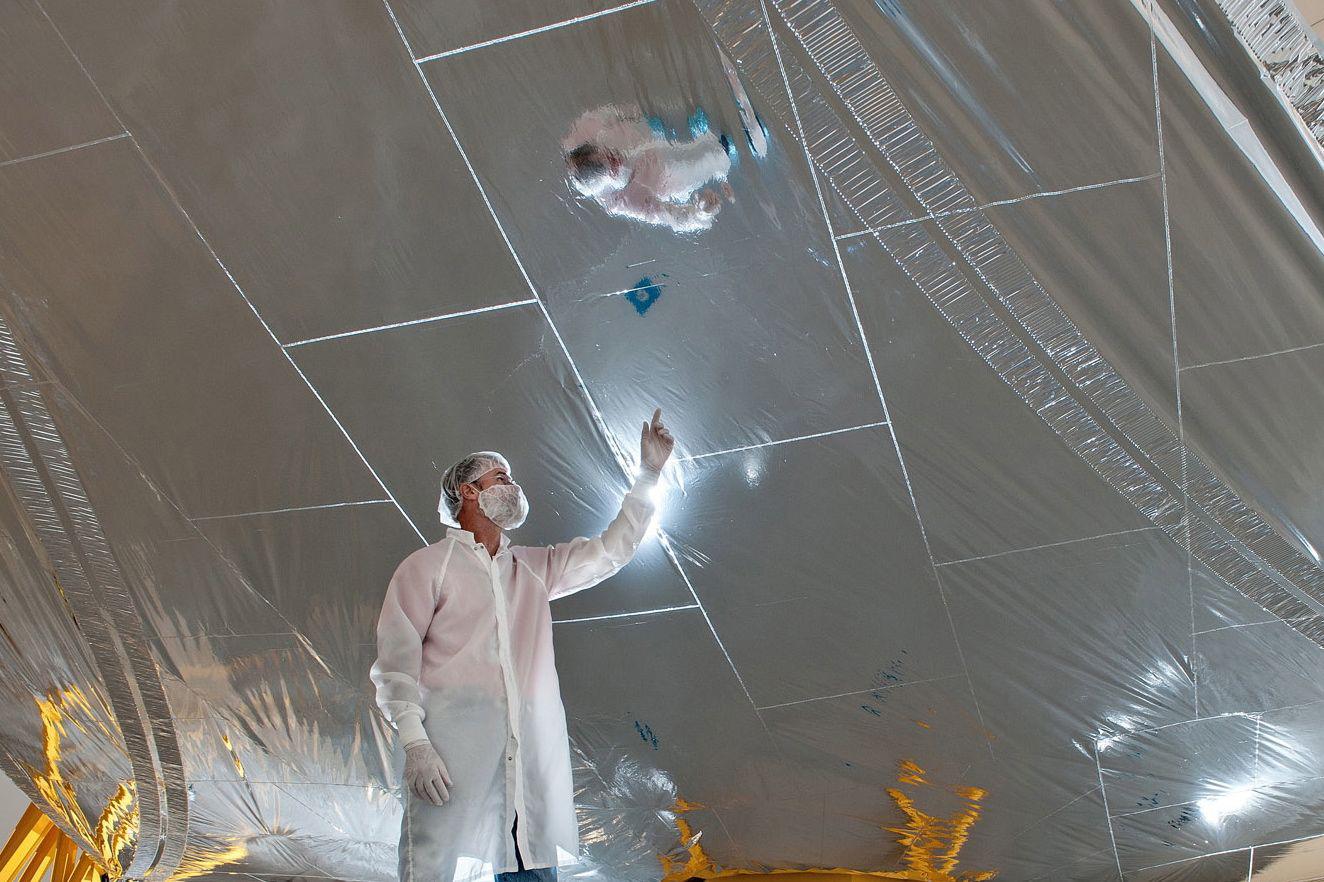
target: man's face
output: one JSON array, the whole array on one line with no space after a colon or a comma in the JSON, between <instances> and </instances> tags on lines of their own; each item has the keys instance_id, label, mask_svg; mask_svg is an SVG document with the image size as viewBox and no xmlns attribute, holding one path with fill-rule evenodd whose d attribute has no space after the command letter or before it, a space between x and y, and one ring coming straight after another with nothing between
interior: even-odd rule
<instances>
[{"instance_id":1,"label":"man's face","mask_svg":"<svg viewBox=\"0 0 1324 882\"><path fill-rule=\"evenodd\" d=\"M507 472L504 468L496 468L485 473L470 485L475 487L475 499L479 492L492 486L499 484L513 485L514 483Z\"/></svg>"}]
</instances>

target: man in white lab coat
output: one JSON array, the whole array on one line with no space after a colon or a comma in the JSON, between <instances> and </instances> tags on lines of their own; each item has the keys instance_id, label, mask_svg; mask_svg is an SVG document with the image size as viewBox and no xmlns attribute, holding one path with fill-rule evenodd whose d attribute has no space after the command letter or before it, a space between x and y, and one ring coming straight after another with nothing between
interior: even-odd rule
<instances>
[{"instance_id":1,"label":"man in white lab coat","mask_svg":"<svg viewBox=\"0 0 1324 882\"><path fill-rule=\"evenodd\" d=\"M529 507L504 458L494 453L472 454L446 470L438 512L450 529L445 538L410 555L398 567L388 587L377 629L379 655L371 671L379 706L398 730L406 755L403 820L399 850L399 882L473 882L495 873L499 882L551 882L558 866L577 860L578 839L566 722L554 662L549 601L597 584L621 569L633 556L655 513L650 493L675 445L657 410L641 433L641 472L615 519L600 536L537 548L510 545L504 531L522 525Z\"/></svg>"},{"instance_id":2,"label":"man in white lab coat","mask_svg":"<svg viewBox=\"0 0 1324 882\"><path fill-rule=\"evenodd\" d=\"M731 140L712 131L701 107L690 117L690 141L681 141L667 135L659 120L646 118L637 105L607 105L585 112L576 120L562 142L569 182L578 192L598 203L608 214L666 227L680 233L710 230L721 207L721 196L734 203L734 191L727 180L738 152ZM719 48L719 54L752 155L761 159L767 155L769 144L768 131L752 105L732 61Z\"/></svg>"},{"instance_id":3,"label":"man in white lab coat","mask_svg":"<svg viewBox=\"0 0 1324 882\"><path fill-rule=\"evenodd\" d=\"M608 105L582 113L562 142L570 182L580 193L594 200L609 214L669 228L676 232L696 232L710 229L721 206L719 193L734 201L734 192L726 181L732 163L723 140L707 129L695 132L690 142L675 141L656 132L636 105ZM719 190L704 185L716 182Z\"/></svg>"}]
</instances>

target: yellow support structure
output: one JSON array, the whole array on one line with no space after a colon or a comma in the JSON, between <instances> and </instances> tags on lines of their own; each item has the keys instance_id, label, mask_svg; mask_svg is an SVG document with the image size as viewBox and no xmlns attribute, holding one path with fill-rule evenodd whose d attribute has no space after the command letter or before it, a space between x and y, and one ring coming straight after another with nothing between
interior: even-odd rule
<instances>
[{"instance_id":1,"label":"yellow support structure","mask_svg":"<svg viewBox=\"0 0 1324 882\"><path fill-rule=\"evenodd\" d=\"M9 840L0 853L0 882L11 882L28 862L53 824L35 805L30 805L21 818Z\"/></svg>"},{"instance_id":2,"label":"yellow support structure","mask_svg":"<svg viewBox=\"0 0 1324 882\"><path fill-rule=\"evenodd\" d=\"M55 865L52 875L52 879L66 879L71 866L75 850L72 840L67 837L61 837L58 843L55 858Z\"/></svg>"},{"instance_id":3,"label":"yellow support structure","mask_svg":"<svg viewBox=\"0 0 1324 882\"><path fill-rule=\"evenodd\" d=\"M20 877L19 882L40 882L53 858L59 839L64 834L56 828L52 827L43 838L33 857Z\"/></svg>"},{"instance_id":4,"label":"yellow support structure","mask_svg":"<svg viewBox=\"0 0 1324 882\"><path fill-rule=\"evenodd\" d=\"M65 882L83 882L94 879L99 875L98 868L89 855L83 854L80 858Z\"/></svg>"},{"instance_id":5,"label":"yellow support structure","mask_svg":"<svg viewBox=\"0 0 1324 882\"><path fill-rule=\"evenodd\" d=\"M34 805L30 805L16 826L13 833L0 852L0 882L41 882L47 870L51 868L51 882L97 882L102 869L91 855L83 852L77 843L68 836Z\"/></svg>"}]
</instances>

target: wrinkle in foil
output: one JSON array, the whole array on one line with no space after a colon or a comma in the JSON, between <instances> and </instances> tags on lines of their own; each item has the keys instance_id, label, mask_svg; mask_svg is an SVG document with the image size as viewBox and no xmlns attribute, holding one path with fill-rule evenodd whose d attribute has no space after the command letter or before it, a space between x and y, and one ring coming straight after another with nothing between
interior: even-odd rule
<instances>
[{"instance_id":1,"label":"wrinkle in foil","mask_svg":"<svg viewBox=\"0 0 1324 882\"><path fill-rule=\"evenodd\" d=\"M672 849L657 853L663 871L662 882L685 882L692 879L728 879L754 875L793 873L809 876L848 876L858 879L882 879L903 882L988 882L1000 876L998 869L961 870L961 853L983 812L982 802L988 794L982 788L971 786L946 787L930 783L927 772L911 760L902 760L897 764L896 785L885 790L905 819L900 826L883 828L895 836L900 850L900 870L861 871L842 867L814 867L808 870L789 867L722 867L707 854L702 843L702 831L696 832L683 814L705 807L677 797L669 812L679 837ZM933 802L946 802L944 813L933 812Z\"/></svg>"},{"instance_id":2,"label":"wrinkle in foil","mask_svg":"<svg viewBox=\"0 0 1324 882\"><path fill-rule=\"evenodd\" d=\"M117 566L59 432L29 371L8 324L0 320L0 336L5 380L15 384L0 397L0 461L50 558L53 573L78 619L97 662L133 764L139 824L136 849L124 872L134 877L165 878L171 873L187 839L188 808L180 757L173 736L172 716L142 634L141 620L120 579Z\"/></svg>"},{"instance_id":3,"label":"wrinkle in foil","mask_svg":"<svg viewBox=\"0 0 1324 882\"><path fill-rule=\"evenodd\" d=\"M621 882L651 882L658 877L658 856L674 849L676 830L675 823L676 785L663 770L648 767L613 744L606 733L607 723L583 719L572 720L571 757L580 830L582 866L562 873L579 879L602 875Z\"/></svg>"},{"instance_id":4,"label":"wrinkle in foil","mask_svg":"<svg viewBox=\"0 0 1324 882\"><path fill-rule=\"evenodd\" d=\"M1324 59L1321 55L1321 43L1289 0L1215 0L1250 53L1268 74L1308 132L1320 146L1324 148Z\"/></svg>"}]
</instances>

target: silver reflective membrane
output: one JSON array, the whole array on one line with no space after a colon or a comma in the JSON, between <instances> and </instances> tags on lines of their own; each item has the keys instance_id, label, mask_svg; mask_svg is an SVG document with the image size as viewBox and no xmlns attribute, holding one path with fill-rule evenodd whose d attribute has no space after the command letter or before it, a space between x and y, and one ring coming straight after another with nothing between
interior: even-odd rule
<instances>
[{"instance_id":1,"label":"silver reflective membrane","mask_svg":"<svg viewBox=\"0 0 1324 882\"><path fill-rule=\"evenodd\" d=\"M501 450L532 505L512 542L537 546L602 532L634 477L640 423L660 406L679 444L658 491L659 523L618 576L551 606L581 841L561 878L679 882L737 871L844 870L912 880L1307 882L1324 862L1324 165L1320 43L1288 0L1084 0L1012 4L922 0L560 0L550 3L407 0L189 4L0 0L0 639L2 769L114 879L395 879L404 757L369 682L383 593L398 562L443 535L436 498L443 470L470 450Z\"/></svg>"}]
</instances>

